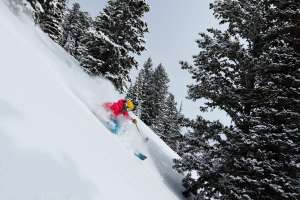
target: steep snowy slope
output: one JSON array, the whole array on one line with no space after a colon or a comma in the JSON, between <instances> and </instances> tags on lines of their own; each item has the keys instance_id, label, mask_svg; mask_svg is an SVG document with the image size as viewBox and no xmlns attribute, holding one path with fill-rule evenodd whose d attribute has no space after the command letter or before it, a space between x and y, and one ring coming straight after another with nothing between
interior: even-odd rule
<instances>
[{"instance_id":1,"label":"steep snowy slope","mask_svg":"<svg viewBox=\"0 0 300 200\"><path fill-rule=\"evenodd\" d=\"M83 73L75 60L70 57L35 26L28 18L20 15L16 17L1 0L0 5L0 200L65 200L118 200L122 199L135 200L172 200L181 199L181 178L172 168L172 160L178 156L166 146L153 132L139 120L138 125L144 135L150 138L148 142L144 141L132 124L128 124L120 136L112 135L102 123L107 120L107 115L101 107L102 103L116 100L120 97L114 90L111 84L105 80L99 79L92 79ZM142 161L133 155L135 149L148 155L148 160Z\"/></svg>"}]
</instances>

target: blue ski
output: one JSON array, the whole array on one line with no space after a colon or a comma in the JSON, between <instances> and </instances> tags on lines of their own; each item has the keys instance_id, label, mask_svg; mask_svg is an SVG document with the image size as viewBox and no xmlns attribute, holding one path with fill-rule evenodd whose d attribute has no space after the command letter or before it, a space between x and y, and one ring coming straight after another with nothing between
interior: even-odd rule
<instances>
[{"instance_id":1,"label":"blue ski","mask_svg":"<svg viewBox=\"0 0 300 200\"><path fill-rule=\"evenodd\" d=\"M148 157L143 154L139 152L135 152L134 155L136 156L141 160L143 160L148 159L146 158Z\"/></svg>"}]
</instances>

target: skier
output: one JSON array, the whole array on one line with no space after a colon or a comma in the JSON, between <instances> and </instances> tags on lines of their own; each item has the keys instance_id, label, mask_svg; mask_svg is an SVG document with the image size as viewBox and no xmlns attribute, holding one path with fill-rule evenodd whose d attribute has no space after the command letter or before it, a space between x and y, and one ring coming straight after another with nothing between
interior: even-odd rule
<instances>
[{"instance_id":1,"label":"skier","mask_svg":"<svg viewBox=\"0 0 300 200\"><path fill-rule=\"evenodd\" d=\"M129 100L123 99L121 99L116 102L110 103L105 103L104 106L105 109L111 112L110 121L111 119L112 124L107 127L115 134L118 134L121 128L121 123L124 119L131 120L135 125L137 122L137 120L130 117L128 113L128 111L133 111L135 108L135 106L132 100L128 99Z\"/></svg>"},{"instance_id":2,"label":"skier","mask_svg":"<svg viewBox=\"0 0 300 200\"><path fill-rule=\"evenodd\" d=\"M104 104L104 108L111 112L110 118L111 122L110 124L107 124L108 128L110 129L112 133L116 134L120 131L121 127L121 122L122 122L124 118L130 120L135 124L137 128L139 133L142 135L142 134L138 128L137 124L137 120L130 117L128 113L128 111L133 111L135 108L136 107L132 100L128 99L129 100L121 99L116 102L112 103L106 103ZM135 150L134 155L137 157L141 160L143 160L147 159L147 156L140 152ZM146 139L147 142L148 140L148 138L144 138Z\"/></svg>"}]
</instances>

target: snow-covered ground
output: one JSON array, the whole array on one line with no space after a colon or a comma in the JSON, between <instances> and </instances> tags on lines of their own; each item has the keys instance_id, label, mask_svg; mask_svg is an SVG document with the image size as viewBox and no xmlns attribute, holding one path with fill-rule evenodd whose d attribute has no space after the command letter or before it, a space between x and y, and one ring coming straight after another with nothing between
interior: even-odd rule
<instances>
[{"instance_id":1,"label":"snow-covered ground","mask_svg":"<svg viewBox=\"0 0 300 200\"><path fill-rule=\"evenodd\" d=\"M172 168L172 159L179 157L146 126L138 120L139 127L144 135L150 138L146 143L131 123L126 125L122 134L117 136L110 133L102 123L107 120L107 115L101 106L104 102L114 101L121 97L107 80L93 79L82 72L77 62L49 39L38 27L34 26L31 20L20 13L17 18L6 5L4 0L0 0L0 7L0 200L9 200L118 200L122 199L135 200L172 200L181 199L181 177ZM134 156L135 149L147 155L149 159L142 161Z\"/></svg>"}]
</instances>

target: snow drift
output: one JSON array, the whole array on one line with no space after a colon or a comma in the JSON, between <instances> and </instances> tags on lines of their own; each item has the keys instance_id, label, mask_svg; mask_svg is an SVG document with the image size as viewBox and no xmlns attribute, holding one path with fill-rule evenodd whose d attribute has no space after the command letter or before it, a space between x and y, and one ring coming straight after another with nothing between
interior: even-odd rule
<instances>
[{"instance_id":1,"label":"snow drift","mask_svg":"<svg viewBox=\"0 0 300 200\"><path fill-rule=\"evenodd\" d=\"M111 134L105 127L102 122L107 120L107 115L101 106L104 102L117 100L120 96L108 81L98 78L92 78L82 72L77 62L52 41L27 17L20 14L16 16L3 1L0 1L0 199L7 200L65 200L118 200L122 199L139 200L151 200L155 199L172 200L181 199L181 177L172 168L172 159L179 157L147 127L142 122L138 121L139 126L145 136L149 137L149 141L145 142L132 124L127 124L123 133L118 136ZM148 156L148 160L142 161L132 154L136 150L140 151Z\"/></svg>"}]
</instances>

